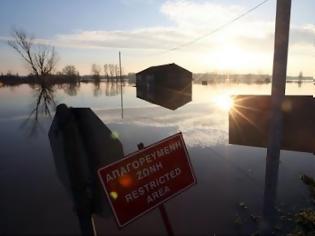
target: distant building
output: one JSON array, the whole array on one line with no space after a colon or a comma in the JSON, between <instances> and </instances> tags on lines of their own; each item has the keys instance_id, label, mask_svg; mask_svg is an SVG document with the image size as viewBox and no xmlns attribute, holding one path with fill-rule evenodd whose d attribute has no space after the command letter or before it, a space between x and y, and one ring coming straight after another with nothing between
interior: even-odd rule
<instances>
[{"instance_id":1,"label":"distant building","mask_svg":"<svg viewBox=\"0 0 315 236\"><path fill-rule=\"evenodd\" d=\"M163 65L150 67L137 73L136 76L137 98L138 97L145 100L165 107L173 110L191 101L192 91L192 72L189 71L179 66L174 63Z\"/></svg>"},{"instance_id":2,"label":"distant building","mask_svg":"<svg viewBox=\"0 0 315 236\"><path fill-rule=\"evenodd\" d=\"M191 85L192 79L192 72L189 71L173 63L169 64L161 65L157 66L153 66L141 71L136 74L136 85L140 87L155 87L174 88L178 89L179 87L184 88L188 85Z\"/></svg>"},{"instance_id":3,"label":"distant building","mask_svg":"<svg viewBox=\"0 0 315 236\"><path fill-rule=\"evenodd\" d=\"M209 83L206 81L202 81L202 85L207 85Z\"/></svg>"}]
</instances>

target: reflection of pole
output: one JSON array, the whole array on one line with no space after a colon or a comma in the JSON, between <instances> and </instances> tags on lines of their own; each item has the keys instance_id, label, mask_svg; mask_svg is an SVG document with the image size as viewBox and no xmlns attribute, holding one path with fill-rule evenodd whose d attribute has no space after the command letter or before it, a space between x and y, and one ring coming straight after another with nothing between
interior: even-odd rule
<instances>
[{"instance_id":1,"label":"reflection of pole","mask_svg":"<svg viewBox=\"0 0 315 236\"><path fill-rule=\"evenodd\" d=\"M120 75L120 79L121 95L121 116L123 120L123 92L122 79L122 75L121 60L121 53L119 50L119 59Z\"/></svg>"},{"instance_id":2,"label":"reflection of pole","mask_svg":"<svg viewBox=\"0 0 315 236\"><path fill-rule=\"evenodd\" d=\"M173 236L174 234L170 221L168 215L164 206L164 204L161 204L159 207L160 213L163 220L163 222L169 236ZM143 149L144 148L144 144L142 143L140 143L137 145L139 150Z\"/></svg>"},{"instance_id":3,"label":"reflection of pole","mask_svg":"<svg viewBox=\"0 0 315 236\"><path fill-rule=\"evenodd\" d=\"M289 37L290 19L291 0L277 0L277 7L275 31L274 55L272 80L271 103L271 114L269 138L268 142L266 162L265 179L264 205L263 210L263 215L268 225L267 230L269 230L271 225L274 221L275 217L275 209L276 193L278 177L279 161L282 137L282 116L281 105L285 95L286 76L287 66L288 44Z\"/></svg>"}]
</instances>

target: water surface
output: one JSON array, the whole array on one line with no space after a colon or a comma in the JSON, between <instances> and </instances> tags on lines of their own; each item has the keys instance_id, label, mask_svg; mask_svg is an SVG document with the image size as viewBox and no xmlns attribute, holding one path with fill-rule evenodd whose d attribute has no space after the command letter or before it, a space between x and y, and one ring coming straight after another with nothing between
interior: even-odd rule
<instances>
[{"instance_id":1,"label":"water surface","mask_svg":"<svg viewBox=\"0 0 315 236\"><path fill-rule=\"evenodd\" d=\"M55 104L64 103L72 107L90 107L119 138L126 154L137 150L137 144L141 142L148 145L178 132L182 132L185 140L198 183L187 191L167 202L165 206L176 234L251 233L257 230L258 224L251 221L250 215L261 216L263 203L266 149L228 144L228 111L218 105L215 98L235 94L270 94L270 84L213 84L206 86L193 84L192 101L174 111L147 102L136 97L136 88L127 84L123 89L123 109L121 102L120 86L116 84L101 83L97 85L90 83L81 83L80 87L55 86L53 93ZM21 85L16 87L0 87L0 151L0 181L1 191L0 214L0 233L62 233L75 234L79 233L78 221L69 195L57 176L47 133L52 119L47 115L41 115L36 122L34 110L40 90L28 85ZM291 211L310 205L309 193L298 177L302 174L314 175L315 161L314 154L281 150L281 159L279 176L277 205L281 211ZM122 230L118 230L113 217L102 218L96 217L96 227L98 232L112 234L156 234L165 232L158 210L154 210L140 219L132 223ZM313 95L314 87L313 83L287 83L287 95ZM246 203L247 209L239 207L241 202ZM236 224L236 219L242 219L242 225ZM44 114L41 107L38 114Z\"/></svg>"}]
</instances>

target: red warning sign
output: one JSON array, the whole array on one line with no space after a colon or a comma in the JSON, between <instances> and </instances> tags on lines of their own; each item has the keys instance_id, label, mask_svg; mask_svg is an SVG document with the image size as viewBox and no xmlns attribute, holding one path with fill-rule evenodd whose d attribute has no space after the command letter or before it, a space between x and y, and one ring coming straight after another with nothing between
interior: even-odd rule
<instances>
[{"instance_id":1,"label":"red warning sign","mask_svg":"<svg viewBox=\"0 0 315 236\"><path fill-rule=\"evenodd\" d=\"M196 179L191 165L186 147L181 133L178 133L138 151L128 155L124 158L107 166L99 169L98 173L108 198L116 219L119 226L122 227L149 211L155 208L164 202L187 189L196 183Z\"/></svg>"}]
</instances>

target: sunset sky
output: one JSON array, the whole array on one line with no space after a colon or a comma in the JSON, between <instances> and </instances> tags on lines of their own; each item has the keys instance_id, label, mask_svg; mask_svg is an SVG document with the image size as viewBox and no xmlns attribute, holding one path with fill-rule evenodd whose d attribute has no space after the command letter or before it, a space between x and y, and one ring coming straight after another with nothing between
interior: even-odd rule
<instances>
[{"instance_id":1,"label":"sunset sky","mask_svg":"<svg viewBox=\"0 0 315 236\"><path fill-rule=\"evenodd\" d=\"M210 33L263 1L259 0L215 0L211 1L199 0L191 1L167 0L58 0L51 1L38 0L0 0L0 72L5 73L9 70L13 73L27 74L26 66L13 49L9 48L6 42L10 37L12 27L23 29L38 38L38 42L54 45L58 53L59 60L57 70L61 70L67 64L75 65L81 74L89 74L93 63L101 65L118 63L118 51L122 51L122 62L125 72L137 72L149 66L174 62L194 72L263 73L271 74L272 68L274 32L274 24L276 9L276 0L269 0L258 8L239 20L222 28L215 33ZM296 76L301 70L304 75L315 76L315 0L292 0L290 43L289 50L288 74Z\"/></svg>"}]
</instances>

